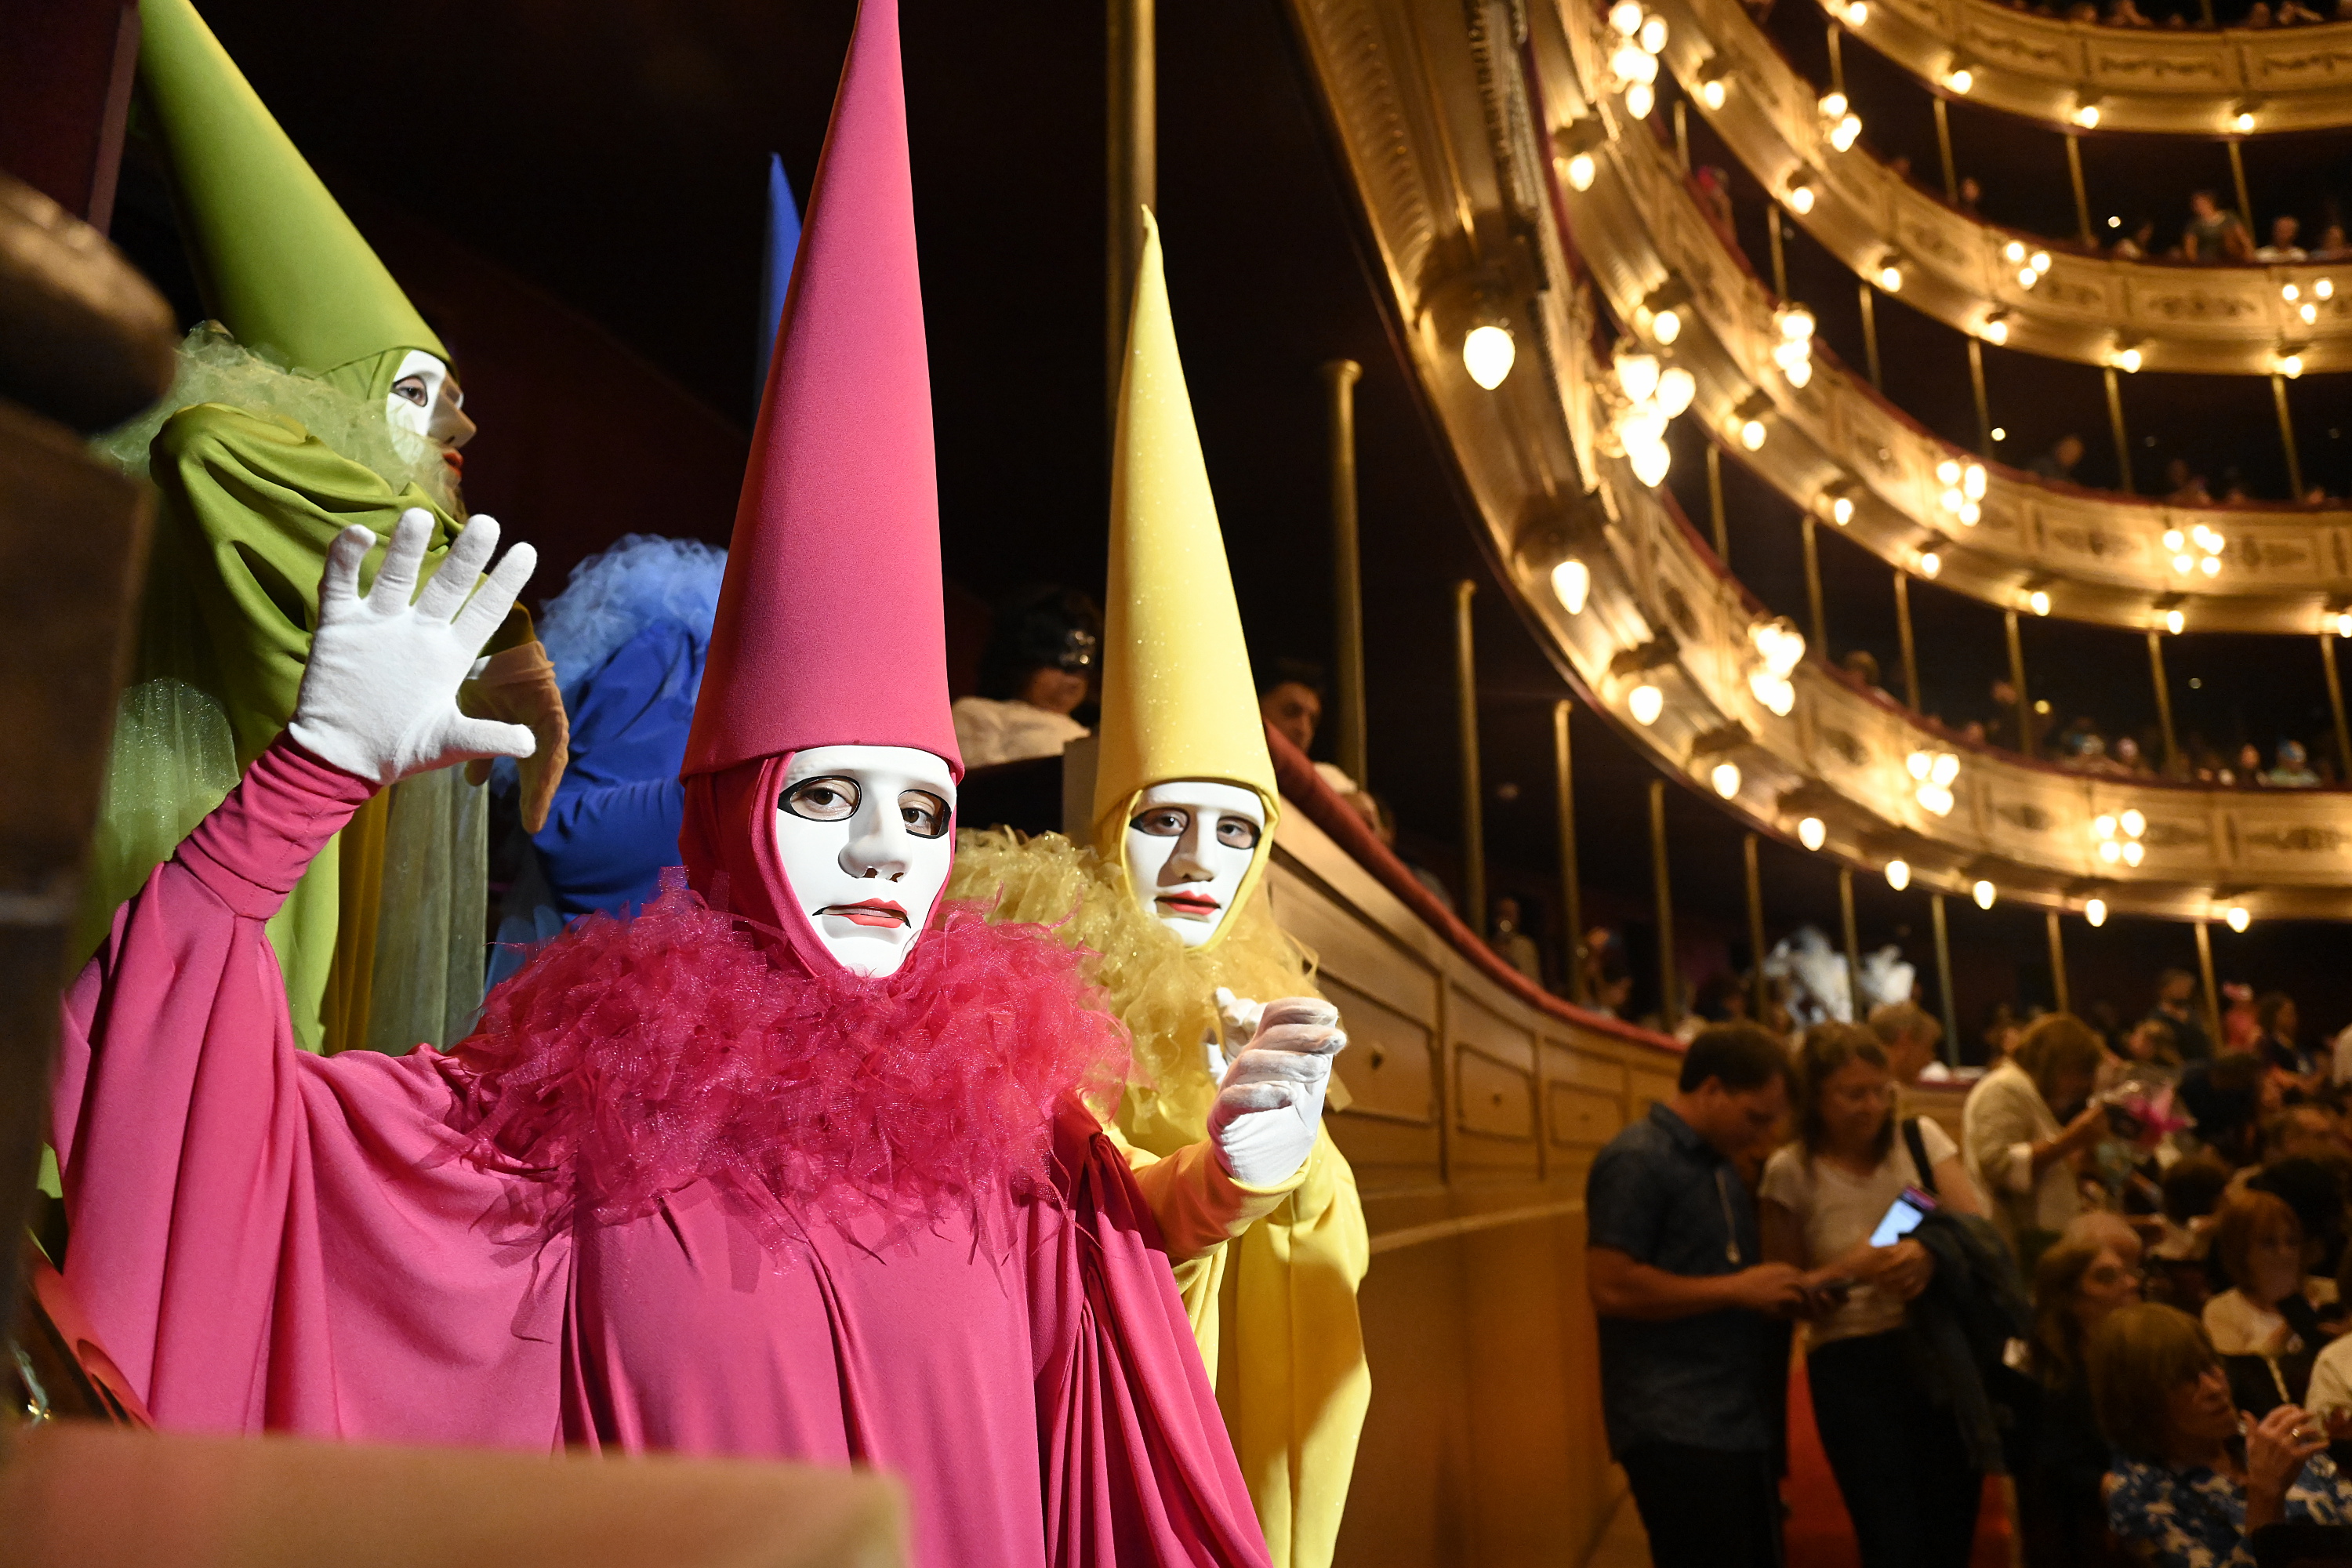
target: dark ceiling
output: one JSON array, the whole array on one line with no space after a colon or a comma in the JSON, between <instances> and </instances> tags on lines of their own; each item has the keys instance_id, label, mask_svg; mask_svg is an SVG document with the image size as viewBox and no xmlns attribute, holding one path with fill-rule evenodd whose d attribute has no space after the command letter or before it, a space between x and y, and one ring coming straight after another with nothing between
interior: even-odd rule
<instances>
[{"instance_id":1,"label":"dark ceiling","mask_svg":"<svg viewBox=\"0 0 2352 1568\"><path fill-rule=\"evenodd\" d=\"M564 405L583 410L552 450L496 454L500 407L478 396L482 468L582 464L633 436L631 395L649 366L715 416L716 441L675 443L674 506L597 526L725 538L732 459L750 416L764 162L772 150L806 195L854 10L845 0L414 0L397 7L348 0L205 0L201 9L291 132L401 264L396 236L426 234L518 300L527 290L584 318L635 361L607 391L572 344ZM1359 408L1373 786L1398 809L1408 850L1451 876L1457 813L1450 658L1450 584L1475 578L1492 881L1539 899L1554 882L1550 711L1566 690L1496 585L1389 337L1278 0L1195 0L1160 9L1160 203L1177 326L1251 641L1258 658L1328 658L1330 619L1319 364L1338 355L1363 363ZM1103 10L1091 5L990 6L904 0L903 34L950 578L981 599L1042 579L1100 589L1105 509ZM1647 765L1604 725L1580 715L1576 733L1588 910L1648 941ZM1738 827L1707 803L1670 789L1674 892L1685 942L1722 958L1745 955ZM2038 912L1956 910L1962 1014L2048 982ZM1791 513L1730 466L1734 565L1775 608L1801 613ZM1935 702L1965 720L2000 659L1997 616L1927 593L1919 608L1937 643L1982 654L1938 660ZM2113 635L2043 626L2032 630L2089 703L2113 695L2136 723L2146 656ZM2188 955L2186 931L2088 932L2077 922L2076 984L2138 1006L2148 964ZM1831 551L1832 642L1894 652L1885 572L1852 551ZM1772 930L1837 920L1834 870L1795 848L1767 843L1764 865ZM157 184L132 161L116 232L137 260L186 294ZM1925 902L1864 879L1864 941L1898 940L1927 968ZM533 513L528 494L500 500L509 527L567 561L564 521ZM2278 931L2257 965L2293 969L2332 936ZM1853 291L1819 253L1796 264L1808 289ZM1930 423L1952 419L1948 384L1916 405ZM1692 515L1699 457L1685 448L1676 467Z\"/></svg>"}]
</instances>

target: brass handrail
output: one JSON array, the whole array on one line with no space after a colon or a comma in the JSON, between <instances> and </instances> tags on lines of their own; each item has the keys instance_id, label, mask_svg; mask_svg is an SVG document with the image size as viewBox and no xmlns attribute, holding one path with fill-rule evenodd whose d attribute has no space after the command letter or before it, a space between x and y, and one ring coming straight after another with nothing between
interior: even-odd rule
<instances>
[{"instance_id":1,"label":"brass handrail","mask_svg":"<svg viewBox=\"0 0 2352 1568\"><path fill-rule=\"evenodd\" d=\"M1767 706L1754 685L1750 632L1763 613L1717 565L1661 492L1638 482L1612 432L1580 266L1545 215L1554 199L1548 136L1574 114L1614 110L1581 100L1532 103L1523 77L1473 47L1452 0L1291 0L1291 8L1363 211L1407 359L1448 444L1506 584L1541 628L1558 666L1662 771L1721 794L1720 764L1737 765L1725 806L1759 827L1792 839L1810 818L1826 852L1874 871L1901 858L1919 887L1965 895L1984 880L2001 897L2077 910L2095 897L2116 911L2202 921L2241 906L2252 917L2352 918L2352 839L2340 792L2232 791L2078 775L1960 742L1809 658L1795 668L1786 714ZM1490 392L1471 380L1459 354L1470 298L1507 315L1518 339L1518 368ZM1909 766L1915 752L1959 757L1948 815L1928 809ZM2140 812L2138 865L2109 864L2100 853L2099 821ZM1572 80L1566 39L1538 14L1528 48L1544 59L1543 83ZM1572 555L1586 570L1590 596L1571 614L1553 590L1555 568ZM1643 686L1664 698L1650 723L1640 723L1631 699Z\"/></svg>"},{"instance_id":2,"label":"brass handrail","mask_svg":"<svg viewBox=\"0 0 2352 1568\"><path fill-rule=\"evenodd\" d=\"M2200 265L2112 259L1988 224L1941 201L1853 144L1838 151L1816 91L1736 0L1660 0L1670 27L1663 58L1727 145L1804 229L1861 278L1874 279L1894 265L1905 302L1965 334L2049 357L2126 369L2261 375L2352 369L2352 263ZM1572 33L1581 29L1585 0L1565 0L1559 20ZM1705 88L1720 82L1719 108Z\"/></svg>"}]
</instances>

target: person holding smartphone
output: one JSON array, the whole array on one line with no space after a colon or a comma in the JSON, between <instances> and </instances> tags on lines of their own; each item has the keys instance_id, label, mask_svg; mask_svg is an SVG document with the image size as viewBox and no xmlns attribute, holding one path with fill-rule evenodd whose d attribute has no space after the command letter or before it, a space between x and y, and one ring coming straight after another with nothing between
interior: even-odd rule
<instances>
[{"instance_id":1,"label":"person holding smartphone","mask_svg":"<svg viewBox=\"0 0 2352 1568\"><path fill-rule=\"evenodd\" d=\"M1772 1155L1761 1179L1759 1215L1765 1258L1808 1271L1807 1372L1818 1431L1853 1523L1864 1568L1961 1568L1969 1559L1981 1489L1952 1411L1933 1402L1904 1341L1906 1308L1933 1277L1934 1258L1906 1234L1928 1207L1981 1213L1957 1146L1944 1130L1925 1119L1900 1125L1894 1113L1895 1087L1885 1048L1868 1027L1828 1022L1809 1030L1797 1055L1793 1110L1796 1140Z\"/></svg>"}]
</instances>

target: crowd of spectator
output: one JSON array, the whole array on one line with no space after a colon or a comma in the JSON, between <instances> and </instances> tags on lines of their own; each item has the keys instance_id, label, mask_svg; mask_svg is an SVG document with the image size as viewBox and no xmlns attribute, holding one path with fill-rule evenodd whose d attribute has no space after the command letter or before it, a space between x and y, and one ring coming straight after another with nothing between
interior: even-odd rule
<instances>
[{"instance_id":1,"label":"crowd of spectator","mask_svg":"<svg viewBox=\"0 0 2352 1568\"><path fill-rule=\"evenodd\" d=\"M1903 1104L1910 1087L1933 1074L1940 1029L1914 1002L1883 1003L1863 1023L1824 1022L1790 1036L1742 1020L1709 1025L1690 1041L1675 1095L1613 1141L1593 1163L1586 1197L1591 1288L1601 1328L1604 1415L1661 1565L1777 1562L1789 1324L1800 1327L1812 1423L1849 1514L1863 1568L1969 1563L1990 1474L2013 1477L2019 1553L2027 1568L2133 1563L2161 1568L2225 1568L2286 1542L2286 1561L2352 1561L2352 1034L2311 1039L2291 997L2230 987L2211 1028L2192 975L2160 974L2148 1012L2126 1024L2107 1008L1999 1020L1988 1039L1997 1059L1969 1090L1955 1131ZM1690 1509L1694 1485L1721 1506Z\"/></svg>"}]
</instances>

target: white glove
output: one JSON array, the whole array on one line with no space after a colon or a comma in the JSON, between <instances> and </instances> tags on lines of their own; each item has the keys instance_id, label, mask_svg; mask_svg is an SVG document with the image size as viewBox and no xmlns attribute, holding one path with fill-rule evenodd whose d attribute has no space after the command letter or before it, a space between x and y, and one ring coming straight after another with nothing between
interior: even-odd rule
<instances>
[{"instance_id":1,"label":"white glove","mask_svg":"<svg viewBox=\"0 0 2352 1568\"><path fill-rule=\"evenodd\" d=\"M1223 1041L1248 1041L1255 1036L1265 1011L1265 1005L1236 994L1227 987L1218 987L1214 994L1219 1024L1205 1036L1203 1042L1210 1077L1221 1082L1229 1064L1223 1048Z\"/></svg>"},{"instance_id":2,"label":"white glove","mask_svg":"<svg viewBox=\"0 0 2352 1568\"><path fill-rule=\"evenodd\" d=\"M513 548L477 592L477 581L498 544L499 525L488 516L474 516L454 542L435 575L411 603L432 525L431 513L413 508L402 514L368 596L358 596L360 565L379 539L364 525L345 529L329 549L320 589L320 619L288 734L321 760L381 784L463 761L489 756L529 757L536 745L528 727L465 716L455 699L487 639L499 627L536 563L529 543Z\"/></svg>"},{"instance_id":3,"label":"white glove","mask_svg":"<svg viewBox=\"0 0 2352 1568\"><path fill-rule=\"evenodd\" d=\"M1266 1187L1281 1184L1300 1168L1313 1149L1322 1112L1333 1058L1347 1043L1336 1008L1320 999L1291 996L1265 1005L1251 1043L1233 1058L1208 1119L1208 1132L1226 1173L1247 1186Z\"/></svg>"}]
</instances>

